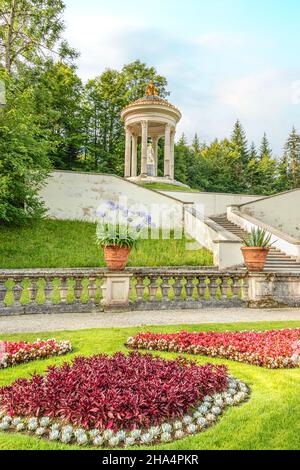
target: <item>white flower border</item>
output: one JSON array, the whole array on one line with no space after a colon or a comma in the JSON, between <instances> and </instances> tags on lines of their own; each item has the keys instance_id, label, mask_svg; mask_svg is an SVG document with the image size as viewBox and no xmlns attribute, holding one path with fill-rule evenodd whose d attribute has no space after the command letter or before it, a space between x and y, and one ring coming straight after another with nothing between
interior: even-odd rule
<instances>
[{"instance_id":1,"label":"white flower border","mask_svg":"<svg viewBox=\"0 0 300 470\"><path fill-rule=\"evenodd\" d=\"M57 348L52 350L50 354L44 355L44 351L48 350L49 346L50 345L46 344L42 347L31 351L27 351L24 349L20 349L14 354L10 354L4 352L0 354L0 369L4 369L15 366L21 364L27 363L31 361L38 360L47 359L52 357L65 355L73 350L71 342L67 340L58 342L54 339L43 340L37 339L33 344L37 344L40 342L44 342L55 341Z\"/></svg>"},{"instance_id":2,"label":"white flower border","mask_svg":"<svg viewBox=\"0 0 300 470\"><path fill-rule=\"evenodd\" d=\"M102 431L95 429L89 431L69 425L60 423L48 417L37 418L33 417L26 418L18 417L11 418L0 411L0 431L25 433L47 439L51 441L57 441L66 444L76 444L82 446L102 447L109 448L125 447L126 448L141 445L153 445L159 443L166 443L182 439L187 436L196 434L204 431L215 423L223 413L228 406L236 406L247 400L250 394L250 390L248 386L241 381L233 377L229 376L228 387L225 392L211 396L206 396L202 402L197 405L192 411L181 418L171 422L167 421L160 426L156 426L146 429L137 429L128 432L124 431L115 432L111 430L106 430Z\"/></svg>"}]
</instances>

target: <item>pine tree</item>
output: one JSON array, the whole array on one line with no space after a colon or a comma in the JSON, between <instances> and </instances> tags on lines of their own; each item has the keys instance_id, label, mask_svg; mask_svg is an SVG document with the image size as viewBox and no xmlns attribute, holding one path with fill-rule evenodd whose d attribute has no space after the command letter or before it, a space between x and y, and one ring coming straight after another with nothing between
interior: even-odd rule
<instances>
[{"instance_id":1,"label":"pine tree","mask_svg":"<svg viewBox=\"0 0 300 470\"><path fill-rule=\"evenodd\" d=\"M201 149L201 145L200 140L197 133L196 133L193 140L192 146L193 150L195 153L199 153Z\"/></svg>"},{"instance_id":2,"label":"pine tree","mask_svg":"<svg viewBox=\"0 0 300 470\"><path fill-rule=\"evenodd\" d=\"M259 150L257 170L257 178L256 182L255 191L260 194L270 194L274 193L276 181L276 176L277 164L276 160L272 156L272 150L269 143L266 133L264 133Z\"/></svg>"},{"instance_id":3,"label":"pine tree","mask_svg":"<svg viewBox=\"0 0 300 470\"><path fill-rule=\"evenodd\" d=\"M261 143L260 147L259 156L261 160L264 157L272 158L272 150L270 147L270 146L266 133L264 133Z\"/></svg>"},{"instance_id":4,"label":"pine tree","mask_svg":"<svg viewBox=\"0 0 300 470\"><path fill-rule=\"evenodd\" d=\"M243 164L247 164L249 159L248 144L246 134L244 129L242 125L239 120L237 120L234 126L233 132L232 133L231 140L236 149L240 154Z\"/></svg>"},{"instance_id":5,"label":"pine tree","mask_svg":"<svg viewBox=\"0 0 300 470\"><path fill-rule=\"evenodd\" d=\"M254 142L252 142L250 147L249 154L249 159L252 160L256 160L257 158L257 152L256 147Z\"/></svg>"},{"instance_id":6,"label":"pine tree","mask_svg":"<svg viewBox=\"0 0 300 470\"><path fill-rule=\"evenodd\" d=\"M283 178L286 188L284 189L292 189L296 188L300 186L300 136L296 130L294 126L284 147L284 153L283 157L281 161L281 177Z\"/></svg>"},{"instance_id":7,"label":"pine tree","mask_svg":"<svg viewBox=\"0 0 300 470\"><path fill-rule=\"evenodd\" d=\"M258 160L258 156L256 147L253 141L252 143L249 150L249 160L246 171L247 173L247 188L249 192L253 193L257 192L257 188L259 180Z\"/></svg>"}]
</instances>

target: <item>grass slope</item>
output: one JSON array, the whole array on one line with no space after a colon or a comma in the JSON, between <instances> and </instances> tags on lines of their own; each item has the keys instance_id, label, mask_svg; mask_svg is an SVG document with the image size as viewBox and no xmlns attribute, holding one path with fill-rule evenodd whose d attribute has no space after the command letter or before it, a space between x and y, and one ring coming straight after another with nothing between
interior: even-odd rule
<instances>
[{"instance_id":1,"label":"grass slope","mask_svg":"<svg viewBox=\"0 0 300 470\"><path fill-rule=\"evenodd\" d=\"M91 223L72 221L41 220L25 227L0 227L0 268L12 269L27 268L96 267L105 265L103 254L102 250L95 245L95 225ZM133 266L209 266L213 264L212 254L208 250L201 248L192 252L186 249L186 239L176 240L172 239L168 240L142 240L131 254L128 265Z\"/></svg>"},{"instance_id":2,"label":"grass slope","mask_svg":"<svg viewBox=\"0 0 300 470\"><path fill-rule=\"evenodd\" d=\"M189 437L177 442L151 447L152 450L158 449L165 450L226 449L250 450L267 449L299 449L300 443L299 423L300 419L299 393L300 387L300 369L288 370L268 370L244 364L224 360L184 355L202 364L209 362L227 365L231 374L246 382L252 389L251 400L239 407L229 408L218 424L204 433ZM85 331L18 335L0 335L0 339L17 340L23 339L34 340L38 337L43 338L53 337L71 340L75 349L73 353L65 357L48 359L44 361L37 361L0 371L0 386L6 385L21 377L29 377L34 372L43 373L50 364L58 365L70 360L76 355L90 355L100 353L112 354L118 351L127 351L124 345L127 337L140 331L175 332L184 329L188 331L220 331L244 329L253 329L257 330L277 328L300 327L300 322L274 322L272 323L251 323L191 326L184 325L176 326L117 329L83 330ZM11 449L26 450L39 449L44 450L61 449L77 449L76 446L67 446L62 444L49 442L25 435L0 433L0 449ZM154 352L165 358L176 358L176 354Z\"/></svg>"},{"instance_id":3,"label":"grass slope","mask_svg":"<svg viewBox=\"0 0 300 470\"><path fill-rule=\"evenodd\" d=\"M199 190L190 188L188 187L183 187L165 183L152 183L150 184L144 184L143 186L146 188L158 190L174 191L189 192L199 192Z\"/></svg>"}]
</instances>

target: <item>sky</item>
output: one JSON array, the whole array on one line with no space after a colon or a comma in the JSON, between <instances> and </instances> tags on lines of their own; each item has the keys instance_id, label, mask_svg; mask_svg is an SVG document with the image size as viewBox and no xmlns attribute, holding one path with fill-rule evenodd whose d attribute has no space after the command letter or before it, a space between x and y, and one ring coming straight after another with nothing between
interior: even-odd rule
<instances>
[{"instance_id":1,"label":"sky","mask_svg":"<svg viewBox=\"0 0 300 470\"><path fill-rule=\"evenodd\" d=\"M84 81L99 75L107 68L120 69L125 64L138 59L156 68L158 72L166 77L171 94L168 99L182 110L183 117L178 127L178 137L184 132L190 141L196 132L201 139L208 142L216 138L229 137L236 119L240 119L245 128L249 142L254 141L258 146L265 131L274 150L274 155L280 156L285 140L293 125L300 131L300 64L299 57L300 35L299 21L300 15L300 0L147 0L65 0L66 6L65 18L66 24L65 35L71 46L76 48L80 53L78 73Z\"/></svg>"}]
</instances>

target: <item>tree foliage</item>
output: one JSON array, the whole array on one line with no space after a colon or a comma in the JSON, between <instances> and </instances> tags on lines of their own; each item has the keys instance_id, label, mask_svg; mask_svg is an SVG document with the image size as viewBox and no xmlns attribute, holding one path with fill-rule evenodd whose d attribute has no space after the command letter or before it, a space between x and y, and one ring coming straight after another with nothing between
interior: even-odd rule
<instances>
[{"instance_id":1,"label":"tree foliage","mask_svg":"<svg viewBox=\"0 0 300 470\"><path fill-rule=\"evenodd\" d=\"M0 40L1 64L9 74L18 67L21 63L29 65L35 64L39 61L43 61L50 56L57 55L61 57L76 56L75 50L70 49L66 41L61 40L62 33L64 29L64 24L62 15L65 5L61 0L1 0L0 7Z\"/></svg>"}]
</instances>

